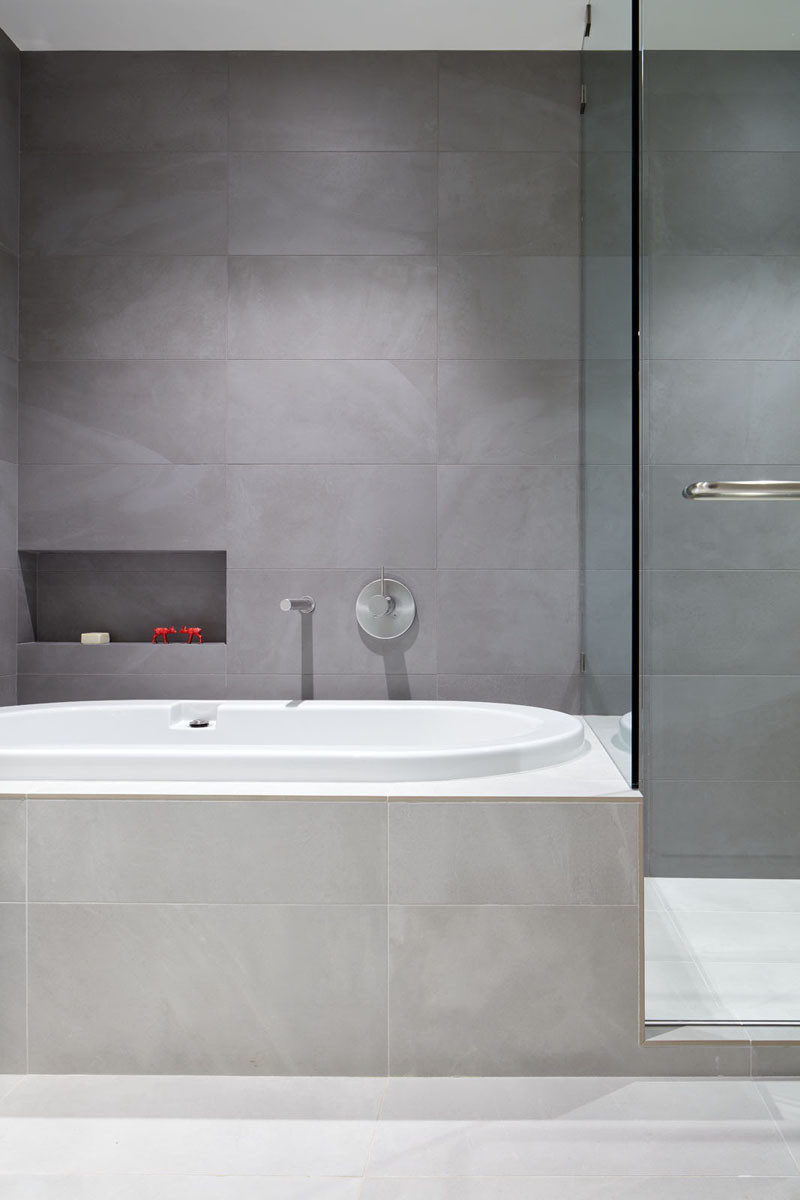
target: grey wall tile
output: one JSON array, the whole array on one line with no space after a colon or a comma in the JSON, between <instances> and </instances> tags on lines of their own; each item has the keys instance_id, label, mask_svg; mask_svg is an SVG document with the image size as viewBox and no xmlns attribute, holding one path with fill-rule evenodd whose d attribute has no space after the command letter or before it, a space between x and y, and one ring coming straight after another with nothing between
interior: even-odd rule
<instances>
[{"instance_id":1,"label":"grey wall tile","mask_svg":"<svg viewBox=\"0 0 800 1200\"><path fill-rule=\"evenodd\" d=\"M588 360L623 360L630 357L631 338L630 333L632 318L631 305L634 277L632 258L622 255L601 257L596 255L583 259L582 292L582 343L584 357Z\"/></svg>"},{"instance_id":2,"label":"grey wall tile","mask_svg":"<svg viewBox=\"0 0 800 1200\"><path fill-rule=\"evenodd\" d=\"M22 354L27 359L224 358L225 286L225 259L221 257L74 257L47 259L27 258L21 284Z\"/></svg>"},{"instance_id":3,"label":"grey wall tile","mask_svg":"<svg viewBox=\"0 0 800 1200\"><path fill-rule=\"evenodd\" d=\"M3 461L16 463L18 455L18 362L12 357L0 354L0 457Z\"/></svg>"},{"instance_id":4,"label":"grey wall tile","mask_svg":"<svg viewBox=\"0 0 800 1200\"><path fill-rule=\"evenodd\" d=\"M586 672L602 675L620 675L630 672L632 657L632 613L634 584L630 570L587 570L583 571L584 605L583 645L586 656ZM593 707L586 712L597 712Z\"/></svg>"},{"instance_id":5,"label":"grey wall tile","mask_svg":"<svg viewBox=\"0 0 800 1200\"><path fill-rule=\"evenodd\" d=\"M577 361L535 361L440 361L438 378L439 461L445 463L575 463L579 462L578 411L579 371Z\"/></svg>"},{"instance_id":6,"label":"grey wall tile","mask_svg":"<svg viewBox=\"0 0 800 1200\"><path fill-rule=\"evenodd\" d=\"M25 154L22 172L21 243L26 254L69 255L129 253L200 254L224 254L227 250L227 155L219 154L129 153L99 154Z\"/></svg>"},{"instance_id":7,"label":"grey wall tile","mask_svg":"<svg viewBox=\"0 0 800 1200\"><path fill-rule=\"evenodd\" d=\"M4 797L0 801L0 902L24 902L26 895L26 819L25 802L24 798Z\"/></svg>"},{"instance_id":8,"label":"grey wall tile","mask_svg":"<svg viewBox=\"0 0 800 1200\"><path fill-rule=\"evenodd\" d=\"M791 676L652 676L648 682L651 733L650 762L652 780L693 780L697 781L750 780L770 781L800 779L800 750L796 734L800 710L800 680Z\"/></svg>"},{"instance_id":9,"label":"grey wall tile","mask_svg":"<svg viewBox=\"0 0 800 1200\"><path fill-rule=\"evenodd\" d=\"M583 477L584 537L584 565L586 569L604 571L629 569L632 561L633 550L631 516L630 466L591 465L584 468Z\"/></svg>"},{"instance_id":10,"label":"grey wall tile","mask_svg":"<svg viewBox=\"0 0 800 1200\"><path fill-rule=\"evenodd\" d=\"M800 675L800 653L794 635L800 598L800 572L786 570L730 571L679 570L650 572L648 582L649 671L664 674L729 674Z\"/></svg>"},{"instance_id":11,"label":"grey wall tile","mask_svg":"<svg viewBox=\"0 0 800 1200\"><path fill-rule=\"evenodd\" d=\"M577 666L578 580L576 571L528 571L448 570L439 572L439 670L445 674L521 674L571 675ZM523 628L507 618L511 611L526 613L526 620Z\"/></svg>"},{"instance_id":12,"label":"grey wall tile","mask_svg":"<svg viewBox=\"0 0 800 1200\"><path fill-rule=\"evenodd\" d=\"M390 910L390 1073L395 1074L465 1075L584 1074L615 1072L636 1041L638 921L636 906L576 907L522 907L500 906L393 906Z\"/></svg>"},{"instance_id":13,"label":"grey wall tile","mask_svg":"<svg viewBox=\"0 0 800 1200\"><path fill-rule=\"evenodd\" d=\"M20 53L10 39L4 38L0 52L0 176L5 184L0 190L0 247L13 252L18 249L19 201L18 187L19 169L20 81Z\"/></svg>"},{"instance_id":14,"label":"grey wall tile","mask_svg":"<svg viewBox=\"0 0 800 1200\"><path fill-rule=\"evenodd\" d=\"M661 51L647 54L647 115L646 136L652 150L729 151L800 151L800 131L794 118L800 99L800 81L793 52Z\"/></svg>"},{"instance_id":15,"label":"grey wall tile","mask_svg":"<svg viewBox=\"0 0 800 1200\"><path fill-rule=\"evenodd\" d=\"M428 52L377 52L281 53L237 53L230 55L230 145L232 150L433 150L436 146L436 55Z\"/></svg>"},{"instance_id":16,"label":"grey wall tile","mask_svg":"<svg viewBox=\"0 0 800 1200\"><path fill-rule=\"evenodd\" d=\"M796 878L800 849L800 822L798 818L798 791L796 783L726 781L722 782L689 780L652 783L649 789L649 843L652 874L687 875L694 877Z\"/></svg>"},{"instance_id":17,"label":"grey wall tile","mask_svg":"<svg viewBox=\"0 0 800 1200\"><path fill-rule=\"evenodd\" d=\"M436 458L436 364L432 361L265 361L243 360L228 363L228 404L227 453L229 462L254 463L325 463L434 462Z\"/></svg>"},{"instance_id":18,"label":"grey wall tile","mask_svg":"<svg viewBox=\"0 0 800 1200\"><path fill-rule=\"evenodd\" d=\"M390 559L386 565L389 578L396 574L413 592L417 606L417 618L408 633L396 641L382 642L362 634L355 620L355 601L362 587L376 577L377 568L350 571L315 568L292 570L229 570L228 619L228 667L235 674L299 676L312 670L321 687L332 687L325 677L338 675L377 676L380 687L386 677L395 677L393 687L397 692L406 674L430 674L436 672L436 580L434 571L395 569ZM280 611L279 604L283 597L309 594L317 601L313 615L303 618Z\"/></svg>"},{"instance_id":19,"label":"grey wall tile","mask_svg":"<svg viewBox=\"0 0 800 1200\"><path fill-rule=\"evenodd\" d=\"M546 675L513 675L503 674L493 675L477 674L473 675L438 675L437 698L443 700L474 700L485 702L522 704L554 709L571 713L583 712L580 706L580 678L577 674L560 676Z\"/></svg>"},{"instance_id":20,"label":"grey wall tile","mask_svg":"<svg viewBox=\"0 0 800 1200\"><path fill-rule=\"evenodd\" d=\"M655 153L648 156L649 224L649 247L652 254L681 254L800 255L800 221L795 200L800 186L800 164L797 153L709 153L704 151L697 153Z\"/></svg>"},{"instance_id":21,"label":"grey wall tile","mask_svg":"<svg viewBox=\"0 0 800 1200\"><path fill-rule=\"evenodd\" d=\"M15 571L18 565L17 552L18 472L16 465L0 460L0 569Z\"/></svg>"},{"instance_id":22,"label":"grey wall tile","mask_svg":"<svg viewBox=\"0 0 800 1200\"><path fill-rule=\"evenodd\" d=\"M584 152L618 152L630 150L632 137L634 100L632 93L630 48L618 51L594 51L583 54L581 58L582 78L587 88L587 109L581 122L582 148Z\"/></svg>"},{"instance_id":23,"label":"grey wall tile","mask_svg":"<svg viewBox=\"0 0 800 1200\"><path fill-rule=\"evenodd\" d=\"M81 800L72 802L39 801L33 804L29 822L29 894L31 901L262 904L381 904L386 902L386 802L338 801L278 801L120 802Z\"/></svg>"},{"instance_id":24,"label":"grey wall tile","mask_svg":"<svg viewBox=\"0 0 800 1200\"><path fill-rule=\"evenodd\" d=\"M20 469L20 544L26 549L53 550L117 550L123 545L130 550L222 549L225 545L225 468L210 466L27 466Z\"/></svg>"},{"instance_id":25,"label":"grey wall tile","mask_svg":"<svg viewBox=\"0 0 800 1200\"><path fill-rule=\"evenodd\" d=\"M800 389L800 363L789 361L674 361L651 361L649 373L649 456L654 463L714 463L721 458L728 463L772 464L800 462L800 428L796 419Z\"/></svg>"},{"instance_id":26,"label":"grey wall tile","mask_svg":"<svg viewBox=\"0 0 800 1200\"><path fill-rule=\"evenodd\" d=\"M416 256L273 256L260 258L238 257L230 258L229 351L231 358L429 358L435 353L436 259Z\"/></svg>"},{"instance_id":27,"label":"grey wall tile","mask_svg":"<svg viewBox=\"0 0 800 1200\"><path fill-rule=\"evenodd\" d=\"M763 477L764 471L756 466L706 463L701 470L696 463L685 466L652 466L650 473L650 537L645 549L649 567L668 569L796 569L800 566L793 505L765 504L708 505L684 500L681 492L687 484L702 479L753 479ZM800 465L782 467L780 477L790 479L799 477Z\"/></svg>"},{"instance_id":28,"label":"grey wall tile","mask_svg":"<svg viewBox=\"0 0 800 1200\"><path fill-rule=\"evenodd\" d=\"M225 674L196 674L141 674L135 675L119 674L99 675L77 674L19 674L18 679L18 704L33 704L97 700L180 699L216 699L225 697Z\"/></svg>"},{"instance_id":29,"label":"grey wall tile","mask_svg":"<svg viewBox=\"0 0 800 1200\"><path fill-rule=\"evenodd\" d=\"M24 150L75 151L80 152L125 150L224 151L226 147L227 55L220 53L77 52L39 53L23 55L23 92L22 137Z\"/></svg>"},{"instance_id":30,"label":"grey wall tile","mask_svg":"<svg viewBox=\"0 0 800 1200\"><path fill-rule=\"evenodd\" d=\"M201 360L117 361L102 362L23 363L20 369L20 455L22 462L71 464L220 463L225 460L225 363Z\"/></svg>"},{"instance_id":31,"label":"grey wall tile","mask_svg":"<svg viewBox=\"0 0 800 1200\"><path fill-rule=\"evenodd\" d=\"M313 688L309 689L300 674L227 674L227 698L232 699L270 699L293 700L302 699L329 700L435 700L437 696L437 676L432 674L370 674L341 674L335 675L321 674L315 671L313 678Z\"/></svg>"},{"instance_id":32,"label":"grey wall tile","mask_svg":"<svg viewBox=\"0 0 800 1200\"><path fill-rule=\"evenodd\" d=\"M578 108L575 98L579 93L579 55L562 52L445 52L440 55L439 94L439 142L441 150L577 150L579 137Z\"/></svg>"},{"instance_id":33,"label":"grey wall tile","mask_svg":"<svg viewBox=\"0 0 800 1200\"><path fill-rule=\"evenodd\" d=\"M30 1048L32 1069L41 1072L91 1072L267 1074L385 1074L386 1067L386 920L384 907L339 905L266 906L254 905L194 906L152 905L32 905L30 911Z\"/></svg>"},{"instance_id":34,"label":"grey wall tile","mask_svg":"<svg viewBox=\"0 0 800 1200\"><path fill-rule=\"evenodd\" d=\"M298 153L236 154L230 158L230 252L236 254L425 254L436 250L436 155L428 153Z\"/></svg>"},{"instance_id":35,"label":"grey wall tile","mask_svg":"<svg viewBox=\"0 0 800 1200\"><path fill-rule=\"evenodd\" d=\"M438 537L438 565L443 568L519 568L570 569L578 566L578 473L574 467L470 465L466 466L440 466L437 473Z\"/></svg>"},{"instance_id":36,"label":"grey wall tile","mask_svg":"<svg viewBox=\"0 0 800 1200\"><path fill-rule=\"evenodd\" d=\"M26 1049L26 921L24 904L4 904L0 905L0 1070L4 1073L27 1072Z\"/></svg>"},{"instance_id":37,"label":"grey wall tile","mask_svg":"<svg viewBox=\"0 0 800 1200\"><path fill-rule=\"evenodd\" d=\"M637 904L638 893L639 815L636 804L484 803L422 803L390 804L389 845L390 903L423 905L569 904Z\"/></svg>"},{"instance_id":38,"label":"grey wall tile","mask_svg":"<svg viewBox=\"0 0 800 1200\"><path fill-rule=\"evenodd\" d=\"M224 674L226 666L226 649L224 644L209 642L202 644L176 641L168 645L148 643L144 645L121 642L98 646L75 644L40 642L21 643L18 649L19 671L23 674L153 675Z\"/></svg>"},{"instance_id":39,"label":"grey wall tile","mask_svg":"<svg viewBox=\"0 0 800 1200\"><path fill-rule=\"evenodd\" d=\"M438 245L440 254L477 253L539 255L578 255L580 234L578 158L576 154L541 152L532 154L486 152L469 154L445 153L439 159L439 206Z\"/></svg>"},{"instance_id":40,"label":"grey wall tile","mask_svg":"<svg viewBox=\"0 0 800 1200\"><path fill-rule=\"evenodd\" d=\"M294 466L232 466L228 472L229 502L228 533L229 565L236 567L352 567L391 562L403 567L431 567L435 565L435 468L426 466Z\"/></svg>"},{"instance_id":41,"label":"grey wall tile","mask_svg":"<svg viewBox=\"0 0 800 1200\"><path fill-rule=\"evenodd\" d=\"M579 285L578 259L568 257L467 256L444 257L439 260L439 353L445 358L533 359L576 358L579 352L579 329L578 325Z\"/></svg>"},{"instance_id":42,"label":"grey wall tile","mask_svg":"<svg viewBox=\"0 0 800 1200\"><path fill-rule=\"evenodd\" d=\"M111 634L112 642L149 642L156 624L201 625L208 642L224 642L226 630L226 566L224 553L174 551L166 552L42 553L35 555L36 584L34 600L36 633L42 642L75 642L86 628L103 629ZM116 646L110 651L133 665L141 648ZM64 649L65 654L79 653L87 647ZM51 653L32 648L25 653ZM21 641L32 640L32 633Z\"/></svg>"},{"instance_id":43,"label":"grey wall tile","mask_svg":"<svg viewBox=\"0 0 800 1200\"><path fill-rule=\"evenodd\" d=\"M582 405L583 433L582 459L587 465L616 464L628 466L632 462L631 426L633 367L630 359L600 361L587 361L583 362L583 401Z\"/></svg>"},{"instance_id":44,"label":"grey wall tile","mask_svg":"<svg viewBox=\"0 0 800 1200\"><path fill-rule=\"evenodd\" d=\"M8 676L0 677L0 705L4 706L17 704L17 675Z\"/></svg>"},{"instance_id":45,"label":"grey wall tile","mask_svg":"<svg viewBox=\"0 0 800 1200\"><path fill-rule=\"evenodd\" d=\"M654 358L689 359L800 359L800 257L711 256L660 256L651 261L651 351Z\"/></svg>"},{"instance_id":46,"label":"grey wall tile","mask_svg":"<svg viewBox=\"0 0 800 1200\"><path fill-rule=\"evenodd\" d=\"M16 255L7 250L0 248L0 353L15 359L18 355L19 343L18 284L18 263Z\"/></svg>"},{"instance_id":47,"label":"grey wall tile","mask_svg":"<svg viewBox=\"0 0 800 1200\"><path fill-rule=\"evenodd\" d=\"M0 568L0 675L13 675L16 670L17 591L18 587L17 570Z\"/></svg>"},{"instance_id":48,"label":"grey wall tile","mask_svg":"<svg viewBox=\"0 0 800 1200\"><path fill-rule=\"evenodd\" d=\"M626 152L586 152L582 157L582 188L581 205L583 253L590 256L630 255L632 242L632 219L633 185L630 167L630 154Z\"/></svg>"}]
</instances>

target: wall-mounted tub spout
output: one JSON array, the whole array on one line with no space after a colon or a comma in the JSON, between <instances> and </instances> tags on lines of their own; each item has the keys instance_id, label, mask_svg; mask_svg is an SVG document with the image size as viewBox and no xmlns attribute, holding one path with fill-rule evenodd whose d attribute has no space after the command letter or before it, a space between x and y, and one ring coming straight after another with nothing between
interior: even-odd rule
<instances>
[{"instance_id":1,"label":"wall-mounted tub spout","mask_svg":"<svg viewBox=\"0 0 800 1200\"><path fill-rule=\"evenodd\" d=\"M308 596L297 598L288 598L280 600L280 607L282 611L287 612L295 611L304 614L309 614L313 612L315 608L315 603L314 599Z\"/></svg>"}]
</instances>

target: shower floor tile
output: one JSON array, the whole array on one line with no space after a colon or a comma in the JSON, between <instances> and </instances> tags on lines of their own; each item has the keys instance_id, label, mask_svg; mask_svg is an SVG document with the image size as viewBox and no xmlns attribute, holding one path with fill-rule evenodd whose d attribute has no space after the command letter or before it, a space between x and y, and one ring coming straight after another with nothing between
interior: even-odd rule
<instances>
[{"instance_id":1,"label":"shower floor tile","mask_svg":"<svg viewBox=\"0 0 800 1200\"><path fill-rule=\"evenodd\" d=\"M672 1023L713 1022L747 1023L800 1021L800 880L669 878L645 879L645 1009L647 1021Z\"/></svg>"}]
</instances>

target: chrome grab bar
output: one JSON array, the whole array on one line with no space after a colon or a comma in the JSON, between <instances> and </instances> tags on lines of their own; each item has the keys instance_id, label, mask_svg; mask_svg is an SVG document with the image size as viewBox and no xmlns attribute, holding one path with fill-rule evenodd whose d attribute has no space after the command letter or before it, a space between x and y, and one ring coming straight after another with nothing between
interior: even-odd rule
<instances>
[{"instance_id":1,"label":"chrome grab bar","mask_svg":"<svg viewBox=\"0 0 800 1200\"><path fill-rule=\"evenodd\" d=\"M682 492L683 497L692 500L800 500L800 481L782 480L751 480L749 481L700 481L687 485Z\"/></svg>"}]
</instances>

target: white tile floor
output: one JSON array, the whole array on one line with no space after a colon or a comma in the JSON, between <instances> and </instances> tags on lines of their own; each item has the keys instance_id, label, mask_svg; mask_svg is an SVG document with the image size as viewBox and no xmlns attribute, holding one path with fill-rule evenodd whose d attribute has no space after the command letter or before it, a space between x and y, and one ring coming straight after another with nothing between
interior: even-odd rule
<instances>
[{"instance_id":1,"label":"white tile floor","mask_svg":"<svg viewBox=\"0 0 800 1200\"><path fill-rule=\"evenodd\" d=\"M800 1188L800 1081L613 1079L271 1079L267 1078L31 1076L0 1081L0 1197L10 1200L679 1200L799 1200Z\"/></svg>"},{"instance_id":2,"label":"white tile floor","mask_svg":"<svg viewBox=\"0 0 800 1200\"><path fill-rule=\"evenodd\" d=\"M727 1021L743 1024L774 1021L790 1023L800 1021L800 879L711 879L662 877L645 879L645 984L647 1021Z\"/></svg>"}]
</instances>

